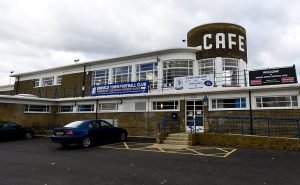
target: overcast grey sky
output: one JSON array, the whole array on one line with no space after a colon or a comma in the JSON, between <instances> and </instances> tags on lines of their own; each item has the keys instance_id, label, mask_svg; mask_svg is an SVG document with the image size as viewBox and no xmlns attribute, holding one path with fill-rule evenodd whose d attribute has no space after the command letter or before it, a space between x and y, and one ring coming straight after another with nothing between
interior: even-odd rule
<instances>
[{"instance_id":1,"label":"overcast grey sky","mask_svg":"<svg viewBox=\"0 0 300 185\"><path fill-rule=\"evenodd\" d=\"M294 0L253 0L249 1L235 0L113 0L0 0L0 59L1 63L0 72L0 85L9 84L10 70L16 73L27 72L65 65L73 64L75 59L79 58L81 62L133 54L155 50L177 47L186 47L182 41L191 28L203 24L217 22L226 22L238 24L244 27L247 31L248 53L248 69L296 65L298 73L300 73L300 1Z\"/></svg>"}]
</instances>

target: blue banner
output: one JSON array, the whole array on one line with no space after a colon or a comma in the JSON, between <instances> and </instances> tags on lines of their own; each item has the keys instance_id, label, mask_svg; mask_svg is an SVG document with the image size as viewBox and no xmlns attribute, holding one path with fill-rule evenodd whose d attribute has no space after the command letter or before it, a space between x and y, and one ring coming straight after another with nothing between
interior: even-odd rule
<instances>
[{"instance_id":1,"label":"blue banner","mask_svg":"<svg viewBox=\"0 0 300 185\"><path fill-rule=\"evenodd\" d=\"M116 84L100 85L93 86L91 89L91 96L111 95L125 94L142 93L147 93L149 89L149 81L138 81L136 82L128 82Z\"/></svg>"}]
</instances>

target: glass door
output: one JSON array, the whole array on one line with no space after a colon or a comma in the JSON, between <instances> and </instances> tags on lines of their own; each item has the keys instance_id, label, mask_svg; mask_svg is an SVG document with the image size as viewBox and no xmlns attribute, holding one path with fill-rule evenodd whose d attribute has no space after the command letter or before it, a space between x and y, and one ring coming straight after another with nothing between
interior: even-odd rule
<instances>
[{"instance_id":1,"label":"glass door","mask_svg":"<svg viewBox=\"0 0 300 185\"><path fill-rule=\"evenodd\" d=\"M203 102L198 100L186 100L186 132L199 132L203 133L204 132L203 113Z\"/></svg>"}]
</instances>

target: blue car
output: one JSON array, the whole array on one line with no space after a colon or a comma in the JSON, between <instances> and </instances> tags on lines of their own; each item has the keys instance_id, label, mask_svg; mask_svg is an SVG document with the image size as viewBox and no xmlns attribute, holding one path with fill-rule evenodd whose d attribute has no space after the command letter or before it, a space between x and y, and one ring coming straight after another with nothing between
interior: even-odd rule
<instances>
[{"instance_id":1,"label":"blue car","mask_svg":"<svg viewBox=\"0 0 300 185\"><path fill-rule=\"evenodd\" d=\"M53 135L51 136L51 140L56 143L62 144L62 147L68 147L74 144L80 145L85 148L97 143L103 142L120 141L124 141L127 137L127 132L125 129L116 127L104 120L83 120L79 121L75 121L68 124L62 127L53 129Z\"/></svg>"}]
</instances>

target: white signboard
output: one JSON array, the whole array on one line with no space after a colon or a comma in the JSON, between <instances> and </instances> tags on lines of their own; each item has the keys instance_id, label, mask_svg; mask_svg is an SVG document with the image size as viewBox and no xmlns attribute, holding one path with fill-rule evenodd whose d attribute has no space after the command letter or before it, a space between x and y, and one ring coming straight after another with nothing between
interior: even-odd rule
<instances>
[{"instance_id":1,"label":"white signboard","mask_svg":"<svg viewBox=\"0 0 300 185\"><path fill-rule=\"evenodd\" d=\"M201 75L197 76L193 76L181 77L176 77L174 80L174 86L175 90L187 90L192 89L209 88L214 86L212 85L214 85L212 80L210 80L210 75Z\"/></svg>"}]
</instances>

